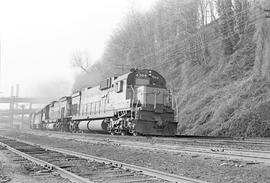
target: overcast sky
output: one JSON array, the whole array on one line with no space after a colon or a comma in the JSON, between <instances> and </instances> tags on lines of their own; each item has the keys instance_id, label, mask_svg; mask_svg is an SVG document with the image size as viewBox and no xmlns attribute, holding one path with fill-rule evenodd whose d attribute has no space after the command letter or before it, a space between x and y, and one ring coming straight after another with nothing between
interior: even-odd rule
<instances>
[{"instance_id":1,"label":"overcast sky","mask_svg":"<svg viewBox=\"0 0 270 183\"><path fill-rule=\"evenodd\" d=\"M44 89L44 93L48 92L45 86L49 84L61 94L65 95L69 94L75 72L72 70L70 62L72 54L79 50L89 52L94 61L101 57L105 45L113 31L120 23L128 12L133 8L139 11L148 11L156 0L0 0L0 38L2 45L2 58L1 89L5 95L9 95L10 91L10 86L19 83L21 88L20 93L25 96L33 95L32 93Z\"/></svg>"}]
</instances>

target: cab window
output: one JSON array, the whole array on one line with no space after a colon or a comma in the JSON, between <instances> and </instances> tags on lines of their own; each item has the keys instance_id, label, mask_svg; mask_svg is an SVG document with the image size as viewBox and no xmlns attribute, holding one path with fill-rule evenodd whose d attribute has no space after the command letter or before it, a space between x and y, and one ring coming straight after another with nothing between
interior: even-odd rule
<instances>
[{"instance_id":1,"label":"cab window","mask_svg":"<svg viewBox=\"0 0 270 183\"><path fill-rule=\"evenodd\" d=\"M123 80L118 82L115 84L115 91L118 93L122 92L123 90Z\"/></svg>"},{"instance_id":2,"label":"cab window","mask_svg":"<svg viewBox=\"0 0 270 183\"><path fill-rule=\"evenodd\" d=\"M148 79L146 79L136 78L136 85L149 85L150 84L150 80Z\"/></svg>"}]
</instances>

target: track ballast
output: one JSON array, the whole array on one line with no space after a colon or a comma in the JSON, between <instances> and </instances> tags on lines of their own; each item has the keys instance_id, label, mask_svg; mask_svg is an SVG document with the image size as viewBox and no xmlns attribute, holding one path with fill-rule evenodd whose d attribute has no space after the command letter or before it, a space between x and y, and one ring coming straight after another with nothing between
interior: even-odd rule
<instances>
[{"instance_id":1,"label":"track ballast","mask_svg":"<svg viewBox=\"0 0 270 183\"><path fill-rule=\"evenodd\" d=\"M38 145L12 138L7 138L1 135L0 139L1 145L21 156L47 168L58 172L62 176L69 179L74 182L118 182L116 183L125 182L172 182L195 183L202 183L203 181L188 178L176 175L166 173L151 169L127 164L94 156L84 154L66 150L56 148L52 148L45 146Z\"/></svg>"}]
</instances>

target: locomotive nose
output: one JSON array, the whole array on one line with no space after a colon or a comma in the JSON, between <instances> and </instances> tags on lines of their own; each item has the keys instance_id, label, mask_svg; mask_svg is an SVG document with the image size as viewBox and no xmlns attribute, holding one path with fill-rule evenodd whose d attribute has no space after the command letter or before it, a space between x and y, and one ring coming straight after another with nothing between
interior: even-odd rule
<instances>
[{"instance_id":1,"label":"locomotive nose","mask_svg":"<svg viewBox=\"0 0 270 183\"><path fill-rule=\"evenodd\" d=\"M160 88L156 88L144 86L141 86L137 88L137 97L138 103L140 103L142 107L146 108L149 110L153 110L158 113L161 113L165 107L170 106L169 99L169 94L167 90L167 89Z\"/></svg>"}]
</instances>

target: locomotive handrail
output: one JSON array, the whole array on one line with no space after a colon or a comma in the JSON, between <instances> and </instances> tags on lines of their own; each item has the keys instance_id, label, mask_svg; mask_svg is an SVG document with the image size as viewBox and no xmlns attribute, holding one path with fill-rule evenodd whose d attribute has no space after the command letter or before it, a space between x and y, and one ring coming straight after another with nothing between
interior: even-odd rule
<instances>
[{"instance_id":1,"label":"locomotive handrail","mask_svg":"<svg viewBox=\"0 0 270 183\"><path fill-rule=\"evenodd\" d=\"M135 99L135 90L133 86L134 85L131 85L132 93L132 99L131 112L131 118L133 118L133 103Z\"/></svg>"},{"instance_id":2,"label":"locomotive handrail","mask_svg":"<svg viewBox=\"0 0 270 183\"><path fill-rule=\"evenodd\" d=\"M137 112L139 100L137 98L136 106L136 110Z\"/></svg>"}]
</instances>

